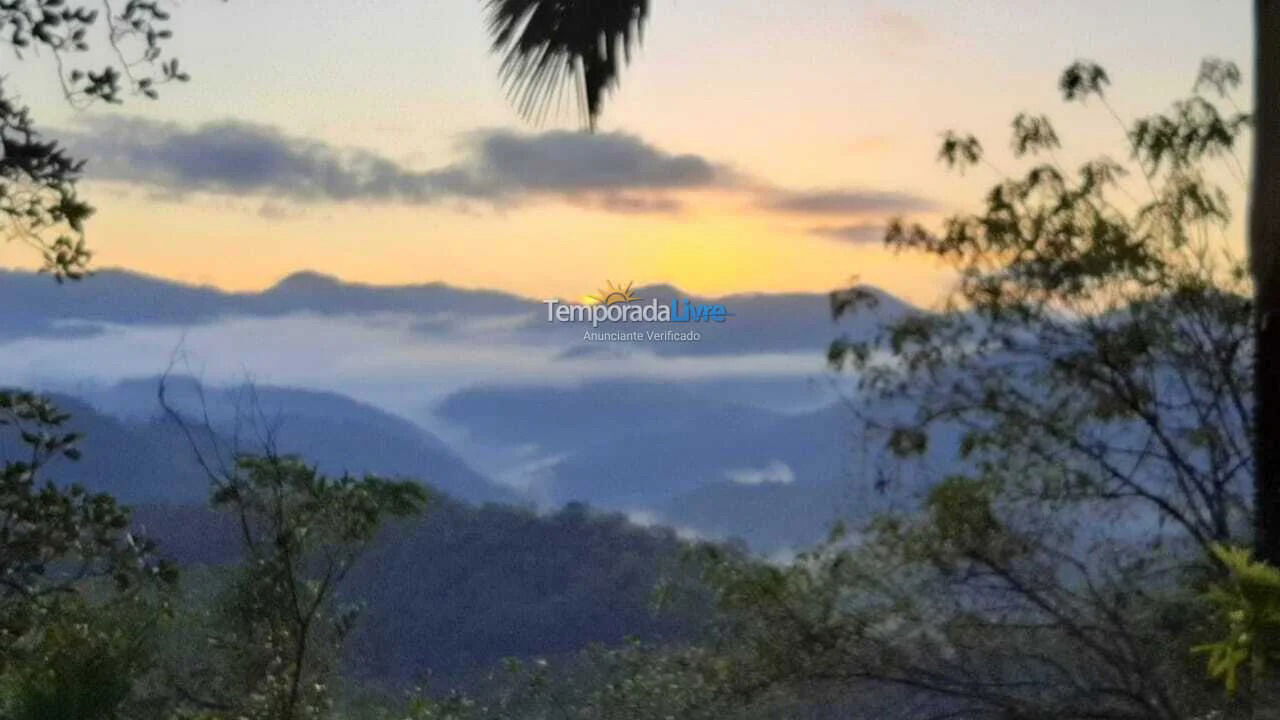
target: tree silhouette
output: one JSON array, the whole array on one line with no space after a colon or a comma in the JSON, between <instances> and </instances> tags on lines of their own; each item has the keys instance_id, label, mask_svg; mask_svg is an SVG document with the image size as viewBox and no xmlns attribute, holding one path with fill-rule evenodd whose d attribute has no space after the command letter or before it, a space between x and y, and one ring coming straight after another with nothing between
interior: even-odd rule
<instances>
[{"instance_id":1,"label":"tree silhouette","mask_svg":"<svg viewBox=\"0 0 1280 720\"><path fill-rule=\"evenodd\" d=\"M1254 163L1250 201L1249 236L1250 265L1255 287L1255 377L1256 430L1254 440L1256 459L1255 484L1255 545L1259 559L1280 568L1280 442L1276 442L1280 434L1280 200L1280 107L1280 3L1275 0L1255 0L1255 113ZM1255 707L1255 717L1280 717L1280 674L1272 670L1259 686Z\"/></svg>"},{"instance_id":2,"label":"tree silhouette","mask_svg":"<svg viewBox=\"0 0 1280 720\"><path fill-rule=\"evenodd\" d=\"M127 93L151 99L158 97L157 87L166 82L187 80L176 59L163 58L162 44L172 36L166 26L169 16L156 1L128 0L118 10L109 2L68 2L64 0L6 0L0 3L0 44L7 45L17 58L48 53L55 59L58 82L68 102L80 109L96 102L120 103ZM78 278L87 270L90 254L84 243L84 221L92 214L92 207L77 196L76 188L84 163L68 155L62 147L41 137L27 108L6 94L4 78L0 77L0 233L5 239L28 244L43 256L44 268L59 278ZM107 58L92 65L78 61L93 56L94 49L104 51Z\"/></svg>"},{"instance_id":3,"label":"tree silhouette","mask_svg":"<svg viewBox=\"0 0 1280 720\"><path fill-rule=\"evenodd\" d=\"M1259 557L1280 567L1280 445L1275 441L1280 434L1280 334L1280 204L1276 201L1280 192L1280 78L1280 3L1270 0L1257 0L1255 7L1256 37L1256 68L1255 91L1256 129L1250 215L1250 262L1255 285L1257 346L1256 381L1257 423L1256 541Z\"/></svg>"},{"instance_id":4,"label":"tree silhouette","mask_svg":"<svg viewBox=\"0 0 1280 720\"><path fill-rule=\"evenodd\" d=\"M648 14L649 0L486 0L494 51L504 54L500 75L520 113L530 121L539 122L551 108L560 104L565 86L572 85L576 91L579 109L588 128L594 130L602 109L605 95L618 84L621 69L630 59L633 46L639 43Z\"/></svg>"}]
</instances>

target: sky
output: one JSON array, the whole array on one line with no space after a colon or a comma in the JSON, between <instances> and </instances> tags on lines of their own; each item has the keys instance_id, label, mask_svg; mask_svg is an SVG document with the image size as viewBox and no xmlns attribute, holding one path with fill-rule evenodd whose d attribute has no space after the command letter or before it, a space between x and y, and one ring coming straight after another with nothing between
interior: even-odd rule
<instances>
[{"instance_id":1,"label":"sky","mask_svg":"<svg viewBox=\"0 0 1280 720\"><path fill-rule=\"evenodd\" d=\"M1020 111L1046 112L1057 123L1067 163L1105 152L1124 157L1121 130L1099 105L1065 105L1055 92L1058 73L1078 57L1099 61L1112 75L1112 105L1126 119L1162 109L1189 91L1200 59L1209 55L1251 64L1251 4L1243 0L1017 2L958 0L654 0L642 48L607 104L596 136L581 133L572 111L531 126L508 103L489 49L481 0L358 0L340 3L188 0L175 6L171 51L194 77L189 84L165 87L160 99L77 111L60 98L48 57L7 64L8 79L45 128L90 159L84 193L98 208L87 236L98 267L122 267L173 279L239 290L262 289L297 270L311 269L354 281L384 284L432 282L507 290L531 297L582 297L606 282L671 283L693 292L826 291L857 278L922 304L937 298L950 276L927 258L894 256L878 246L878 228L898 214L935 224L948 213L974 208L995 176L974 171L960 178L934 162L940 132L955 127L983 138L998 167L1018 167L1007 154L1008 122ZM0 266L31 266L28 249L0 244ZM1240 248L1238 222L1221 241Z\"/></svg>"}]
</instances>

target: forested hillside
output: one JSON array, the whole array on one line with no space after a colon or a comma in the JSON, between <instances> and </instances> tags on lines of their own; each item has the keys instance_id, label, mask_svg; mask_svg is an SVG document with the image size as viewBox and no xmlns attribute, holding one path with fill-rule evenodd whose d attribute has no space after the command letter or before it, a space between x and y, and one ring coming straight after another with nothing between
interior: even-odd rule
<instances>
[{"instance_id":1,"label":"forested hillside","mask_svg":"<svg viewBox=\"0 0 1280 720\"><path fill-rule=\"evenodd\" d=\"M618 646L629 639L649 641L692 640L711 616L707 598L687 597L681 607L656 607L659 585L687 576L686 547L666 528L639 528L622 517L573 506L547 516L499 505L471 506L434 493L421 517L387 525L351 575L343 592L344 599L361 605L360 623L346 650L348 672L374 684L406 688L429 677L445 685L491 669L500 659L568 654L598 643ZM243 560L234 519L199 506L141 506L135 509L134 527L159 542L158 554L173 560L192 577L212 582L221 567L231 567Z\"/></svg>"}]
</instances>

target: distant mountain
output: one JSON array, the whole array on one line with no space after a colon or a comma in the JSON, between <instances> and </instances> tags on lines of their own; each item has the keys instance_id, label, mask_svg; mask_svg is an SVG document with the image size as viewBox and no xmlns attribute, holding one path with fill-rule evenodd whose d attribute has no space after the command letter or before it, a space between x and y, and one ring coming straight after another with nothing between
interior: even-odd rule
<instances>
[{"instance_id":1,"label":"distant mountain","mask_svg":"<svg viewBox=\"0 0 1280 720\"><path fill-rule=\"evenodd\" d=\"M602 323L596 330L696 330L702 337L698 342L614 343L583 344L583 333L591 324L548 323L544 302L497 291L460 289L441 283L387 286L348 282L313 272L298 272L261 292L227 292L211 287L189 285L123 270L105 269L81 281L56 284L46 275L0 270L0 342L21 337L65 338L109 332L112 326L162 325L189 326L238 317L280 318L302 313L333 316L395 314L415 317L415 331L427 336L464 332L478 341L499 338L566 346L566 359L612 347L667 356L819 352L839 333L862 334L880 322L903 315L911 306L875 289L880 304L875 311L832 322L826 293L753 293L714 297L696 297L670 285L649 285L634 290L642 301L656 300L665 305L678 300L723 304L732 315L723 323L670 324ZM514 320L491 327L473 328L475 319L499 317Z\"/></svg>"},{"instance_id":2,"label":"distant mountain","mask_svg":"<svg viewBox=\"0 0 1280 720\"><path fill-rule=\"evenodd\" d=\"M72 416L67 428L82 433L83 461L56 460L47 471L50 478L108 492L132 504L204 503L210 485L191 445L192 437L206 457L227 461L236 452L260 452L267 442L279 453L299 455L329 474L365 473L416 479L469 502L559 507L576 501L626 513L640 523L668 525L704 538L740 538L760 552L808 545L822 538L836 519L859 523L885 507L886 498L876 492L875 460L884 449L864 439L851 413L841 405L791 415L711 399L710 391L658 383L602 382L575 388L499 388L467 391L451 397L439 410L445 419L499 449L523 448L533 476L510 486L487 479L440 439L412 423L346 397L327 393L275 387L203 389L185 377L168 380L166 400L185 418L191 437L161 412L156 396L158 378L127 382L57 400ZM20 450L13 438L0 434L0 459Z\"/></svg>"},{"instance_id":3,"label":"distant mountain","mask_svg":"<svg viewBox=\"0 0 1280 720\"><path fill-rule=\"evenodd\" d=\"M163 367L165 357L143 358L136 347L162 347L169 334L138 332L140 326L215 325L193 333L196 357L224 381L248 351L260 366L245 371L305 384L318 382L307 364L324 352L325 386L376 400L398 416L332 393L262 387L252 396L217 390L203 400L177 382L169 396L191 421L209 411L222 446L252 449L268 435L281 451L304 455L329 473L364 472L418 477L466 501L533 502L548 508L579 500L712 536L741 536L762 551L805 543L824 532L835 511L862 518L874 510L860 489L875 481L849 412L830 406L851 380L823 375L823 349L838 335L862 336L913 309L876 290L877 308L834 323L825 293L743 294L698 299L669 284L637 287L641 301L721 303L732 315L726 322L665 326L603 322L596 331L694 330L702 335L699 342L604 342L583 338L591 324L547 322L544 303L504 293L457 289L439 283L386 287L352 283L310 272L297 273L261 292L235 293L108 269L80 282L57 285L44 276L0 271L0 345L19 336L42 338L29 346L36 360L6 366L28 383L65 390L92 405L97 414L75 413L90 435L86 452L103 470L65 467L67 477L89 481L135 502L188 502L202 499L206 488L184 437L158 416L154 380L95 385ZM65 337L95 333L106 337L66 343L75 353L104 348L102 365L73 378L60 350ZM805 516L811 507L821 515L769 522L744 508L767 505L767 496ZM267 318L259 323L222 322L244 317ZM450 439L446 443L405 417Z\"/></svg>"},{"instance_id":4,"label":"distant mountain","mask_svg":"<svg viewBox=\"0 0 1280 720\"><path fill-rule=\"evenodd\" d=\"M520 502L519 496L481 476L437 438L412 423L369 406L335 394L267 386L248 389L209 388L201 398L193 381L176 377L169 381L168 400L185 418L203 452L215 454L225 460L236 451L261 452L268 441L280 454L298 454L328 474L367 473L418 479L446 493L471 502ZM72 415L67 427L82 434L83 461L58 460L49 470L57 479L107 491L130 503L202 503L208 495L208 479L199 466L187 435L161 411L156 395L158 379L130 381L77 398L59 395L58 401ZM11 438L0 436L0 458L16 450ZM204 430L205 412L215 433Z\"/></svg>"},{"instance_id":5,"label":"distant mountain","mask_svg":"<svg viewBox=\"0 0 1280 720\"><path fill-rule=\"evenodd\" d=\"M15 271L0 271L0 339L27 336L63 336L70 333L91 331L95 323L188 325L239 316L277 316L301 312L324 314L352 314L395 312L419 314L456 313L491 315L530 313L534 303L503 292L463 290L440 283L386 287L347 282L313 272L297 272L262 292L234 293L210 287L188 285L124 270L106 269L77 282L55 283L46 275Z\"/></svg>"},{"instance_id":6,"label":"distant mountain","mask_svg":"<svg viewBox=\"0 0 1280 720\"><path fill-rule=\"evenodd\" d=\"M480 388L464 391L448 397L436 411L448 421L459 423L473 433L489 440L517 444L532 443L554 451L577 451L602 443L612 443L620 437L646 432L664 426L673 430L699 427L724 421L739 411L744 419L763 413L736 406L723 401L711 402L678 384L642 382L613 381L592 383L570 388L535 386Z\"/></svg>"},{"instance_id":7,"label":"distant mountain","mask_svg":"<svg viewBox=\"0 0 1280 720\"><path fill-rule=\"evenodd\" d=\"M186 418L203 453L254 448L267 440L281 453L297 453L329 473L366 472L421 480L435 488L425 517L389 525L346 582L347 596L363 606L362 622L349 647L352 673L393 686L406 686L432 674L438 683L460 681L505 657L570 653L594 643L620 643L631 637L653 640L689 638L708 613L706 605L686 605L672 613L654 614L651 597L659 582L681 573L682 544L671 529L636 526L621 515L609 515L575 504L545 515L511 504L521 499L472 470L437 439L411 423L339 395L284 388L201 388L188 378L169 379L165 398ZM82 433L83 459L51 461L44 476L60 484L79 483L93 490L109 492L135 507L135 527L160 542L160 553L189 569L197 592L213 587L201 566L221 566L238 560L240 550L233 520L207 507L208 485L186 434L156 406L156 378L126 382L88 394L86 399L62 395L53 398L71 416L66 429ZM23 448L9 428L0 433L0 460L17 459ZM206 419L217 432L211 435L201 425ZM242 424L238 443L234 440L237 418Z\"/></svg>"},{"instance_id":8,"label":"distant mountain","mask_svg":"<svg viewBox=\"0 0 1280 720\"><path fill-rule=\"evenodd\" d=\"M871 332L882 323L900 318L913 310L911 306L884 292L868 287L876 299L875 307L865 312L855 313L837 322L832 320L829 296L825 293L749 293L710 298L693 298L701 302L722 304L733 315L722 323L691 325L681 329L696 329L703 337L696 343L656 343L653 350L662 355L707 355L803 352L821 352L839 334L862 336ZM661 292L649 296L643 288L638 293L642 298L657 297L664 299L686 296L678 290ZM643 327L649 330L670 329L665 325ZM639 329L628 323L627 329Z\"/></svg>"},{"instance_id":9,"label":"distant mountain","mask_svg":"<svg viewBox=\"0 0 1280 720\"><path fill-rule=\"evenodd\" d=\"M618 644L632 637L648 640L689 639L710 610L703 601L693 601L659 614L652 609L653 594L661 580L681 577L682 545L670 530L637 527L620 516L600 514L577 505L543 517L529 511L495 505L477 508L437 495L423 518L389 526L344 583L347 598L364 606L349 648L348 663L353 674L395 686L419 682L431 673L434 682L451 682L509 657L548 656L575 651L594 643ZM135 511L135 524L150 537L159 539L161 553L189 569L232 562L239 556L236 528L230 518L199 507L143 506Z\"/></svg>"},{"instance_id":10,"label":"distant mountain","mask_svg":"<svg viewBox=\"0 0 1280 720\"><path fill-rule=\"evenodd\" d=\"M725 404L695 409L668 404L662 420L616 435L611 442L583 447L571 453L555 469L555 478L547 484L553 501L582 500L618 508L655 508L680 495L714 483L801 485L806 486L846 477L855 470L848 417L826 410L792 418L752 408ZM599 387L587 391L599 396Z\"/></svg>"},{"instance_id":11,"label":"distant mountain","mask_svg":"<svg viewBox=\"0 0 1280 720\"><path fill-rule=\"evenodd\" d=\"M483 438L538 449L531 462L537 469L530 494L554 505L577 500L619 510L712 537L739 537L760 551L808 545L823 538L836 520L866 521L890 500L877 491L876 467L885 450L881 442L866 436L851 410L840 404L791 415L719 400L677 385L637 382L595 382L574 388L485 388L457 393L440 406L439 415ZM907 471L900 484L909 496L921 480Z\"/></svg>"},{"instance_id":12,"label":"distant mountain","mask_svg":"<svg viewBox=\"0 0 1280 720\"><path fill-rule=\"evenodd\" d=\"M656 509L653 516L654 522L682 528L696 528L700 533L713 538L742 538L763 554L800 550L814 546L826 539L837 522L847 522L854 531L878 510L889 508L892 498L878 493L870 479L851 474L801 485L772 483L749 485L727 481L708 483L668 500Z\"/></svg>"},{"instance_id":13,"label":"distant mountain","mask_svg":"<svg viewBox=\"0 0 1280 720\"><path fill-rule=\"evenodd\" d=\"M914 310L912 306L878 289L866 288L875 299L875 306L837 320L832 319L829 296L825 293L746 293L715 297L695 296L668 285L639 287L633 291L643 304L655 298L663 305L686 300L702 304L720 304L731 315L722 322L679 323L601 322L596 328L587 323L548 323L544 309L526 327L544 337L553 334L568 345L562 356L566 361L595 356L606 362L620 354L650 353L662 356L707 356L812 353L816 359L838 335L865 336L883 323L900 318ZM586 330L603 333L624 331L645 333L672 330L698 333L697 342L583 342Z\"/></svg>"}]
</instances>

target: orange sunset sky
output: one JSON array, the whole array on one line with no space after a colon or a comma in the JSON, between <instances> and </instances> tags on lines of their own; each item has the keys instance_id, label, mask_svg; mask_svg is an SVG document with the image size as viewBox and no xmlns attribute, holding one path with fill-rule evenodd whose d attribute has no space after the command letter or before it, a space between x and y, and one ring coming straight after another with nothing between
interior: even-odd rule
<instances>
[{"instance_id":1,"label":"orange sunset sky","mask_svg":"<svg viewBox=\"0 0 1280 720\"><path fill-rule=\"evenodd\" d=\"M324 2L296 0L214 2L189 0L177 7L171 50L194 76L187 85L166 87L160 99L77 112L58 97L51 61L31 57L5 71L49 134L66 136L92 160L83 191L100 210L88 228L96 264L233 289L260 289L301 268L377 284L433 282L508 290L535 297L581 297L606 281L667 282L707 295L747 291L827 291L855 276L921 303L934 298L948 276L923 258L894 257L874 243L875 228L896 213L935 222L947 212L974 207L995 176L981 171L957 177L933 161L941 131L952 128L978 134L1002 169L1019 167L1008 155L1008 122L1020 111L1047 112L1057 125L1069 165L1103 151L1124 157L1121 129L1101 106L1065 105L1055 91L1058 72L1077 57L1097 60L1112 74L1111 100L1125 119L1164 108L1189 91L1201 57L1226 57L1247 68L1252 59L1250 5L1243 0L1073 1L654 0L643 46L605 110L596 144L575 139L576 119L571 111L532 127L514 112L497 77L478 0ZM0 244L0 266L31 267L28 249ZM1239 248L1239 222L1221 240ZM317 167L329 178L312 182Z\"/></svg>"}]
</instances>

